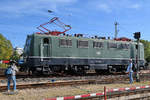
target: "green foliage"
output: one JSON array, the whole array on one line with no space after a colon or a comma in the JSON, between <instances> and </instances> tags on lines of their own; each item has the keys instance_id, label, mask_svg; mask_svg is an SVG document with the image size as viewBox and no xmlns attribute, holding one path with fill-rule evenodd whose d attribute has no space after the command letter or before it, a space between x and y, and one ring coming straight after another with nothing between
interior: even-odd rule
<instances>
[{"instance_id":1,"label":"green foliage","mask_svg":"<svg viewBox=\"0 0 150 100\"><path fill-rule=\"evenodd\" d=\"M11 55L11 60L19 61L18 60L20 59L20 55L16 52L18 51L14 51L12 57Z\"/></svg>"},{"instance_id":2,"label":"green foliage","mask_svg":"<svg viewBox=\"0 0 150 100\"><path fill-rule=\"evenodd\" d=\"M5 38L1 33L0 36L0 60L9 60L11 56L13 53L13 48L11 42Z\"/></svg>"},{"instance_id":3,"label":"green foliage","mask_svg":"<svg viewBox=\"0 0 150 100\"><path fill-rule=\"evenodd\" d=\"M144 46L144 56L146 61L149 62L150 62L150 42L146 40L140 40L141 44L142 42Z\"/></svg>"},{"instance_id":4,"label":"green foliage","mask_svg":"<svg viewBox=\"0 0 150 100\"><path fill-rule=\"evenodd\" d=\"M7 68L8 66L8 64L0 64L0 68Z\"/></svg>"}]
</instances>

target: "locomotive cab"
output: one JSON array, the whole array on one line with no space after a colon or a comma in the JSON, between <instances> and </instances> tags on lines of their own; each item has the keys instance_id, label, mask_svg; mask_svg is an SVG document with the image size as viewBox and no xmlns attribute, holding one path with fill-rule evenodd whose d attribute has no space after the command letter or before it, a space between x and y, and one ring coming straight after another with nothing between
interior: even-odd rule
<instances>
[{"instance_id":1,"label":"locomotive cab","mask_svg":"<svg viewBox=\"0 0 150 100\"><path fill-rule=\"evenodd\" d=\"M23 55L23 63L20 64L21 68L20 67L20 71L27 71L29 66L28 67L29 63L28 65L29 59L32 55L33 51L32 48L33 50L33 45L32 47L33 43L32 44L33 40L33 36L32 35L28 35L26 41L24 48L23 52L24 50Z\"/></svg>"},{"instance_id":2,"label":"locomotive cab","mask_svg":"<svg viewBox=\"0 0 150 100\"><path fill-rule=\"evenodd\" d=\"M32 45L33 37L28 35L26 41L24 48L24 54L23 52L24 61L26 62L31 55L32 57L32 51L33 53L32 48L33 48Z\"/></svg>"},{"instance_id":3,"label":"locomotive cab","mask_svg":"<svg viewBox=\"0 0 150 100\"><path fill-rule=\"evenodd\" d=\"M23 67L21 68L25 71L29 71L27 72L31 73L29 72L36 73L44 72L45 71L43 70L48 71L50 70L48 64L47 64L49 60L50 62L51 52L51 40L50 36L47 35L43 36L45 35L35 34L31 34L33 35L28 35L26 40L26 44L25 44L23 56L24 58L24 64L22 65Z\"/></svg>"}]
</instances>

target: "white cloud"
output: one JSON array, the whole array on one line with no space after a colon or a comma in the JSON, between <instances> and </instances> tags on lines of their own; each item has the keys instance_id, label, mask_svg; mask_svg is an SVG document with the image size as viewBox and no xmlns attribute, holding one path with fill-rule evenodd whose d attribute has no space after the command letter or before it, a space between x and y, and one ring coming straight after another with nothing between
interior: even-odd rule
<instances>
[{"instance_id":1,"label":"white cloud","mask_svg":"<svg viewBox=\"0 0 150 100\"><path fill-rule=\"evenodd\" d=\"M129 8L138 9L142 6L139 4L134 4L130 6L129 7Z\"/></svg>"},{"instance_id":2,"label":"white cloud","mask_svg":"<svg viewBox=\"0 0 150 100\"><path fill-rule=\"evenodd\" d=\"M135 3L135 1L129 0L118 0L120 1L116 0L91 0L93 1L89 0L88 4L88 8L90 5L90 9L92 9L102 11L108 13L119 11L119 12L124 10L127 9L139 9L141 7L142 3L140 1Z\"/></svg>"},{"instance_id":3,"label":"white cloud","mask_svg":"<svg viewBox=\"0 0 150 100\"><path fill-rule=\"evenodd\" d=\"M106 12L109 13L111 12L111 8L106 4L101 4L97 5L97 8Z\"/></svg>"},{"instance_id":4,"label":"white cloud","mask_svg":"<svg viewBox=\"0 0 150 100\"><path fill-rule=\"evenodd\" d=\"M28 1L24 0L14 0L11 2L12 1L6 2L6 1L1 3L0 6L1 6L0 8L0 12L5 13L9 15L10 14L14 16L18 16L26 14L32 15L37 14L42 14L42 16L45 12L43 11L51 10L57 12L58 12L58 8L63 6L66 5L70 5L76 2L78 0L35 0L37 1L33 0Z\"/></svg>"}]
</instances>

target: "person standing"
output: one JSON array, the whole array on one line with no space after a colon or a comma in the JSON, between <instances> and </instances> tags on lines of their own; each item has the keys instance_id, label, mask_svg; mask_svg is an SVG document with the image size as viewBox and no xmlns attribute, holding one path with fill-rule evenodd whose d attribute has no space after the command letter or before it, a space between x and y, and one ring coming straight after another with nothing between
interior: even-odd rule
<instances>
[{"instance_id":1,"label":"person standing","mask_svg":"<svg viewBox=\"0 0 150 100\"><path fill-rule=\"evenodd\" d=\"M8 92L10 92L10 83L12 79L13 85L13 89L15 93L16 91L16 72L18 72L18 69L15 64L17 62L13 61L10 61L10 66L9 67L11 70L11 74L7 75L8 80L7 85Z\"/></svg>"},{"instance_id":2,"label":"person standing","mask_svg":"<svg viewBox=\"0 0 150 100\"><path fill-rule=\"evenodd\" d=\"M134 83L133 82L133 72L132 68L133 66L132 59L130 59L130 62L127 69L126 73L129 73L130 84Z\"/></svg>"}]
</instances>

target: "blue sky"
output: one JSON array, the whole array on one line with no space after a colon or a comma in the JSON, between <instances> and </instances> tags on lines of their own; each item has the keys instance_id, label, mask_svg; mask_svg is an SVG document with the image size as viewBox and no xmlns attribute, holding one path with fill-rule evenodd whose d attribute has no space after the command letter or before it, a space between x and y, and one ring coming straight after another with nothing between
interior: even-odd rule
<instances>
[{"instance_id":1,"label":"blue sky","mask_svg":"<svg viewBox=\"0 0 150 100\"><path fill-rule=\"evenodd\" d=\"M127 37L133 39L133 34L134 32L138 32L140 31L142 35L141 38L145 40L150 40L150 34L149 36L150 31L149 26L150 28L150 0L27 0L1 0L0 5L0 33L2 33L7 39L11 41L14 47L23 47L25 43L26 37L28 34L32 34L34 32L38 32L40 31L35 28L39 25L48 21L55 16L59 17L61 21L72 26L71 30L66 33L70 34L81 33L85 35L86 36L95 36L95 35L108 37L109 35L112 39L114 36L114 23L116 20L119 24L118 29L119 30L118 37ZM50 10L54 12L52 13L48 13L47 10Z\"/></svg>"}]
</instances>

